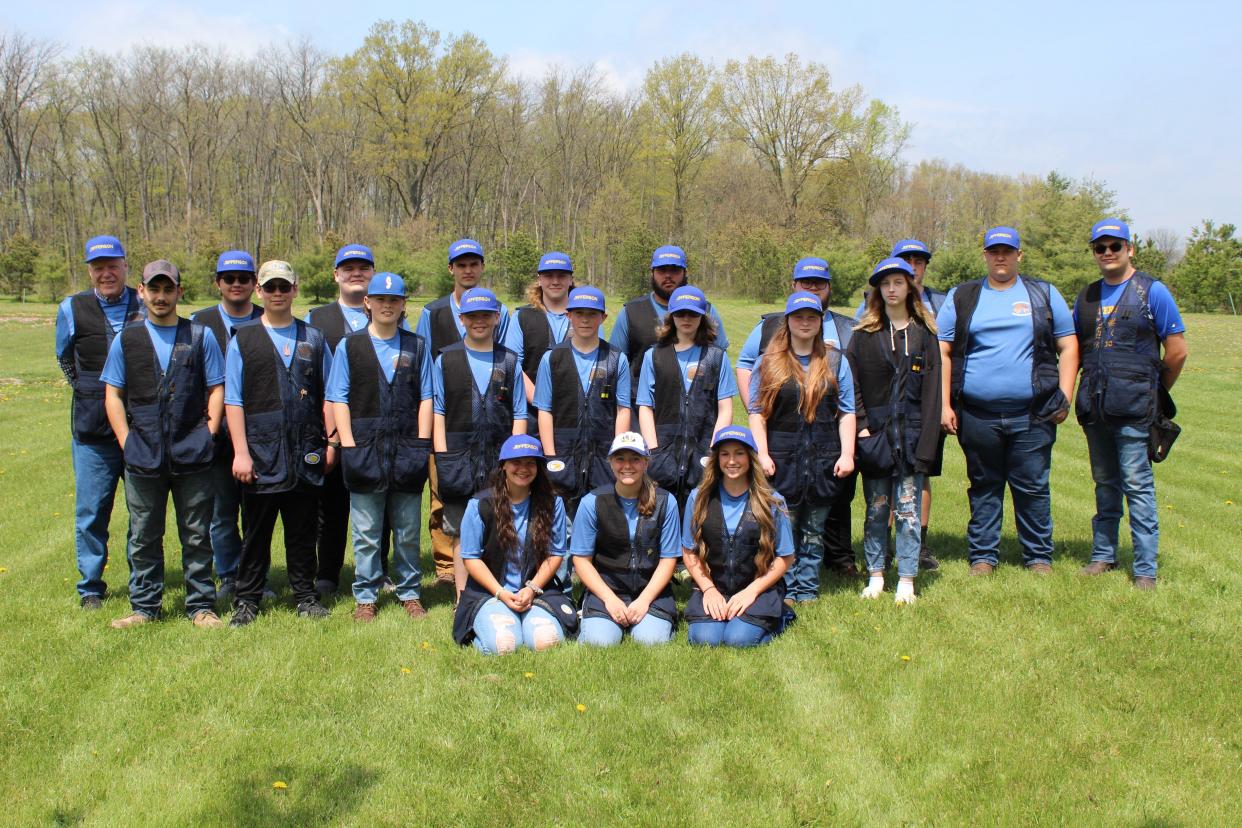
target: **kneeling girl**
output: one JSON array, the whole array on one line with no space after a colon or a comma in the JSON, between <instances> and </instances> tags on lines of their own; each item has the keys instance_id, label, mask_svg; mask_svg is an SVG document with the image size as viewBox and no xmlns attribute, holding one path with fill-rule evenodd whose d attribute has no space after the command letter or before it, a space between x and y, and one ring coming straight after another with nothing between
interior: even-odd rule
<instances>
[{"instance_id":1,"label":"kneeling girl","mask_svg":"<svg viewBox=\"0 0 1242 828\"><path fill-rule=\"evenodd\" d=\"M783 497L773 489L759 464L755 441L749 428L731 425L715 434L711 455L700 486L689 494L683 522L683 557L695 585L685 611L691 644L745 647L767 643L785 626L785 575L795 553L790 521Z\"/></svg>"},{"instance_id":2,"label":"kneeling girl","mask_svg":"<svg viewBox=\"0 0 1242 828\"><path fill-rule=\"evenodd\" d=\"M490 478L490 488L475 495L468 503L461 523L461 556L467 577L465 588L455 610L453 636L460 645L471 643L484 654L508 654L523 646L533 650L546 650L576 633L579 619L571 599L548 586L566 552L566 519L563 501L552 490L538 439L524 435L509 437L500 448L500 463Z\"/></svg>"}]
</instances>

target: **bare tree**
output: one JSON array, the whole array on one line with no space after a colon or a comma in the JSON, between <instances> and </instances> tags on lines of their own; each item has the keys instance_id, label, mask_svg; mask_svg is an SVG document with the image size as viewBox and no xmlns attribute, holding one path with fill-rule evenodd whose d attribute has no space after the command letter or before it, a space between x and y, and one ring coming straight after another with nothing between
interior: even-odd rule
<instances>
[{"instance_id":1,"label":"bare tree","mask_svg":"<svg viewBox=\"0 0 1242 828\"><path fill-rule=\"evenodd\" d=\"M30 158L34 141L46 114L45 93L56 71L55 62L62 48L54 43L30 38L20 33L0 33L0 138L4 140L10 186L16 191L24 231L29 237L35 234L29 188Z\"/></svg>"}]
</instances>

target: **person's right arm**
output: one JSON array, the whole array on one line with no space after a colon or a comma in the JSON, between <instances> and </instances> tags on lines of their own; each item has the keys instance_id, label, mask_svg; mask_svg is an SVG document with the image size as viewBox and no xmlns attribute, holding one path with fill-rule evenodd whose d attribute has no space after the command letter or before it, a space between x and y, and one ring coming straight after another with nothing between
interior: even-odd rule
<instances>
[{"instance_id":1,"label":"person's right arm","mask_svg":"<svg viewBox=\"0 0 1242 828\"><path fill-rule=\"evenodd\" d=\"M71 306L71 299L65 298L58 308L55 324L55 347L58 364L71 388L76 388L77 373L71 347L74 333Z\"/></svg>"},{"instance_id":2,"label":"person's right arm","mask_svg":"<svg viewBox=\"0 0 1242 828\"><path fill-rule=\"evenodd\" d=\"M957 434L957 422L956 415L952 407L951 392L952 360L951 353L953 343L942 341L939 344L941 356L941 396L942 400L941 415L941 427L947 434Z\"/></svg>"},{"instance_id":3,"label":"person's right arm","mask_svg":"<svg viewBox=\"0 0 1242 828\"><path fill-rule=\"evenodd\" d=\"M123 390L112 385L105 385L105 397L104 404L107 417L120 447L124 449L129 431L128 420L126 414L123 396Z\"/></svg>"}]
</instances>

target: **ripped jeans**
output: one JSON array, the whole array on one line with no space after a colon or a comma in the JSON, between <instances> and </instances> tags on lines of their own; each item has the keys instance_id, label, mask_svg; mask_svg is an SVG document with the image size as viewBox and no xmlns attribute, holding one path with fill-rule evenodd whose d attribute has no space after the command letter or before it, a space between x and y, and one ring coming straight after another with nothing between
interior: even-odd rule
<instances>
[{"instance_id":1,"label":"ripped jeans","mask_svg":"<svg viewBox=\"0 0 1242 828\"><path fill-rule=\"evenodd\" d=\"M868 572L884 571L889 529L890 514L894 515L898 577L913 577L917 576L921 539L920 509L924 474L908 474L876 479L864 478L864 490L866 502L866 512L864 528L864 550Z\"/></svg>"},{"instance_id":2,"label":"ripped jeans","mask_svg":"<svg viewBox=\"0 0 1242 828\"><path fill-rule=\"evenodd\" d=\"M475 637L472 644L485 655L509 654L524 646L535 651L545 650L561 642L564 638L563 629L555 617L539 606L534 606L519 615L498 599L492 597L481 606L475 618L474 625Z\"/></svg>"}]
</instances>

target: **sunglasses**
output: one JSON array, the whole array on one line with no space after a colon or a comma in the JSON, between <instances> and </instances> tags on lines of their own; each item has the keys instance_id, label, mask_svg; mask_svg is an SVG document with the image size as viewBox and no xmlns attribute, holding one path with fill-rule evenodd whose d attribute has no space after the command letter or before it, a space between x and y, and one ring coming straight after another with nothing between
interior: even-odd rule
<instances>
[{"instance_id":1,"label":"sunglasses","mask_svg":"<svg viewBox=\"0 0 1242 828\"><path fill-rule=\"evenodd\" d=\"M250 274L244 274L225 273L217 275L217 280L229 285L240 284L248 284L254 280L254 276Z\"/></svg>"},{"instance_id":2,"label":"sunglasses","mask_svg":"<svg viewBox=\"0 0 1242 828\"><path fill-rule=\"evenodd\" d=\"M283 281L272 281L260 286L260 290L269 293L288 293L292 291L293 287L289 282Z\"/></svg>"},{"instance_id":3,"label":"sunglasses","mask_svg":"<svg viewBox=\"0 0 1242 828\"><path fill-rule=\"evenodd\" d=\"M1116 241L1109 243L1097 243L1093 245L1094 254L1101 255L1106 252L1118 253L1123 249L1124 245L1121 241Z\"/></svg>"}]
</instances>

